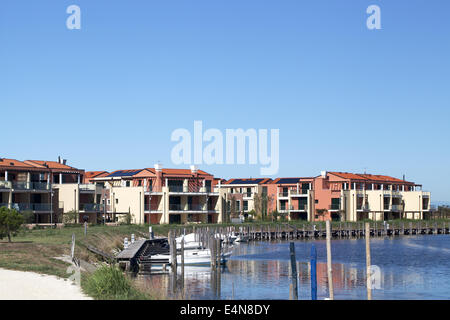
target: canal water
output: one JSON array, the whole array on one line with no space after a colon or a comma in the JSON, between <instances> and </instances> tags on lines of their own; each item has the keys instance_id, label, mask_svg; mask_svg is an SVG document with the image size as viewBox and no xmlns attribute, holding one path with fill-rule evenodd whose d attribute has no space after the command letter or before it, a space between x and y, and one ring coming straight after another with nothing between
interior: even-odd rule
<instances>
[{"instance_id":1,"label":"canal water","mask_svg":"<svg viewBox=\"0 0 450 320\"><path fill-rule=\"evenodd\" d=\"M371 238L372 263L376 270L373 294L373 299L450 299L450 235L420 235L384 238ZM284 241L274 242L264 241L236 244L233 249L233 255L221 271L220 292L218 292L214 276L208 267L186 267L184 289L186 299L289 299L290 267L289 242ZM333 284L335 299L367 299L365 271L365 239L332 239ZM297 268L299 275L299 299L311 299L310 282L310 252L312 243L316 245L318 258L317 269L318 299L328 298L328 289L326 265L326 244L324 239L315 241L295 241ZM147 280L170 291L170 275L152 275Z\"/></svg>"}]
</instances>

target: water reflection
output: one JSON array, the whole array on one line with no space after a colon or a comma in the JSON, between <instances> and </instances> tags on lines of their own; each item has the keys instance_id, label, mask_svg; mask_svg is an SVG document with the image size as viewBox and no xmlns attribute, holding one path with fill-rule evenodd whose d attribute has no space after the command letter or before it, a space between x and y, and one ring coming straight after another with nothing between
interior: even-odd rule
<instances>
[{"instance_id":1,"label":"water reflection","mask_svg":"<svg viewBox=\"0 0 450 320\"><path fill-rule=\"evenodd\" d=\"M232 257L218 273L211 272L210 267L185 267L184 292L185 299L268 299L288 299L290 279L289 248L288 242L256 242L254 243L237 245L234 249ZM381 288L373 291L373 299L450 299L450 282L449 235L422 236L371 240L372 263L378 266L381 272L379 281ZM365 249L364 238L355 240L332 240L333 265L333 283L335 299L366 299ZM318 300L328 297L328 286L325 241L313 241L315 242L296 241L296 253L299 284L299 299L310 299L310 271L309 254L312 242L316 245L318 254L317 271ZM180 297L180 292L170 292L171 275L151 275L152 286L155 286L176 297Z\"/></svg>"}]
</instances>

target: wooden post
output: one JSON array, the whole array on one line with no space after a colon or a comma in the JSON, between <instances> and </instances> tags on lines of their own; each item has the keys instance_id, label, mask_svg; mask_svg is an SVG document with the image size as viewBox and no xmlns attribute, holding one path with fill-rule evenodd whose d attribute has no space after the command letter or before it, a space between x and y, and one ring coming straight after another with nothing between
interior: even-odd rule
<instances>
[{"instance_id":1,"label":"wooden post","mask_svg":"<svg viewBox=\"0 0 450 320\"><path fill-rule=\"evenodd\" d=\"M332 275L332 266L331 245L331 225L329 220L327 220L326 223L326 238L327 258L327 262L328 282L329 290L330 300L334 300L333 280Z\"/></svg>"},{"instance_id":2,"label":"wooden post","mask_svg":"<svg viewBox=\"0 0 450 320\"><path fill-rule=\"evenodd\" d=\"M181 242L181 277L182 285L184 288L184 265L185 260L184 253L184 237L183 235Z\"/></svg>"},{"instance_id":3,"label":"wooden post","mask_svg":"<svg viewBox=\"0 0 450 320\"><path fill-rule=\"evenodd\" d=\"M214 241L210 241L210 247L209 245L210 250L211 266L212 270L214 270L216 266L215 267L216 261L216 253L215 255L216 247Z\"/></svg>"},{"instance_id":4,"label":"wooden post","mask_svg":"<svg viewBox=\"0 0 450 320\"><path fill-rule=\"evenodd\" d=\"M72 260L73 260L75 256L74 257L75 249L75 234L72 234L72 238L71 251L71 256Z\"/></svg>"},{"instance_id":5,"label":"wooden post","mask_svg":"<svg viewBox=\"0 0 450 320\"><path fill-rule=\"evenodd\" d=\"M312 244L311 251L310 263L311 267L311 299L313 300L317 300L317 277L316 273L317 259L317 253L316 248L314 244Z\"/></svg>"},{"instance_id":6,"label":"wooden post","mask_svg":"<svg viewBox=\"0 0 450 320\"><path fill-rule=\"evenodd\" d=\"M150 240L153 240L154 238L153 229L152 231L152 226L149 226L149 236Z\"/></svg>"},{"instance_id":7,"label":"wooden post","mask_svg":"<svg viewBox=\"0 0 450 320\"><path fill-rule=\"evenodd\" d=\"M297 275L296 261L295 252L295 247L294 242L290 242L290 251L291 271L291 283L292 289L291 291L293 300L298 300L298 294Z\"/></svg>"},{"instance_id":8,"label":"wooden post","mask_svg":"<svg viewBox=\"0 0 450 320\"><path fill-rule=\"evenodd\" d=\"M370 271L371 265L370 242L370 224L366 222L365 227L365 233L366 253L366 275L367 281L366 279L367 289L367 298L368 300L372 300L371 284L371 269Z\"/></svg>"},{"instance_id":9,"label":"wooden post","mask_svg":"<svg viewBox=\"0 0 450 320\"><path fill-rule=\"evenodd\" d=\"M87 222L84 222L84 235L87 236Z\"/></svg>"}]
</instances>

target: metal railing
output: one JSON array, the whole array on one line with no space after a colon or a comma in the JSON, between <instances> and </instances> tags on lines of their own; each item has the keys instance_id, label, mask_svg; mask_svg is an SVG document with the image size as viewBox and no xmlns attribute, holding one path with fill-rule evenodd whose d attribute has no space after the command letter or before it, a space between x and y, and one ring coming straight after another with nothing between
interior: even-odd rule
<instances>
[{"instance_id":1,"label":"metal railing","mask_svg":"<svg viewBox=\"0 0 450 320\"><path fill-rule=\"evenodd\" d=\"M329 205L329 210L340 210L340 203L336 204L337 203Z\"/></svg>"},{"instance_id":2,"label":"metal railing","mask_svg":"<svg viewBox=\"0 0 450 320\"><path fill-rule=\"evenodd\" d=\"M89 203L85 203L87 204L80 204L80 211L86 211L95 212L99 212L103 210L103 204Z\"/></svg>"},{"instance_id":3,"label":"metal railing","mask_svg":"<svg viewBox=\"0 0 450 320\"><path fill-rule=\"evenodd\" d=\"M147 211L161 211L158 209L158 205L154 204L144 204L144 210Z\"/></svg>"},{"instance_id":4,"label":"metal railing","mask_svg":"<svg viewBox=\"0 0 450 320\"><path fill-rule=\"evenodd\" d=\"M362 211L369 211L369 207L366 203L365 205L357 205L357 210Z\"/></svg>"},{"instance_id":5,"label":"metal railing","mask_svg":"<svg viewBox=\"0 0 450 320\"><path fill-rule=\"evenodd\" d=\"M95 191L96 189L96 185L92 184L80 184L79 186L79 190L82 191Z\"/></svg>"},{"instance_id":6,"label":"metal railing","mask_svg":"<svg viewBox=\"0 0 450 320\"><path fill-rule=\"evenodd\" d=\"M0 181L0 189L11 189L12 187L12 183L9 181Z\"/></svg>"},{"instance_id":7,"label":"metal railing","mask_svg":"<svg viewBox=\"0 0 450 320\"><path fill-rule=\"evenodd\" d=\"M290 205L290 210L295 211L307 211L307 206L308 208L307 204L299 204L298 208L294 208L296 207L294 205Z\"/></svg>"},{"instance_id":8,"label":"metal railing","mask_svg":"<svg viewBox=\"0 0 450 320\"><path fill-rule=\"evenodd\" d=\"M11 209L14 209L18 211L51 211L52 207L51 203L12 203L11 205Z\"/></svg>"},{"instance_id":9,"label":"metal railing","mask_svg":"<svg viewBox=\"0 0 450 320\"><path fill-rule=\"evenodd\" d=\"M169 192L186 192L182 190L184 190L183 186L169 186Z\"/></svg>"},{"instance_id":10,"label":"metal railing","mask_svg":"<svg viewBox=\"0 0 450 320\"><path fill-rule=\"evenodd\" d=\"M290 192L291 195L303 195L308 194L309 189L299 189L298 191L295 189L291 189Z\"/></svg>"},{"instance_id":11,"label":"metal railing","mask_svg":"<svg viewBox=\"0 0 450 320\"><path fill-rule=\"evenodd\" d=\"M289 193L287 192L282 192L277 195L280 197L288 197L289 195Z\"/></svg>"}]
</instances>

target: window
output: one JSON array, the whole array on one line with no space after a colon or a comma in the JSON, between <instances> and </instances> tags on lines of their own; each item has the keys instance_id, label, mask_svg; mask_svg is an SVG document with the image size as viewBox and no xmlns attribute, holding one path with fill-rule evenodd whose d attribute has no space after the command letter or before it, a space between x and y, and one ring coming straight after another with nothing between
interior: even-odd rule
<instances>
[{"instance_id":1,"label":"window","mask_svg":"<svg viewBox=\"0 0 450 320\"><path fill-rule=\"evenodd\" d=\"M319 199L315 199L315 204L318 204L319 201L317 200Z\"/></svg>"},{"instance_id":2,"label":"window","mask_svg":"<svg viewBox=\"0 0 450 320\"><path fill-rule=\"evenodd\" d=\"M236 203L236 211L240 211L240 200L237 200Z\"/></svg>"},{"instance_id":3,"label":"window","mask_svg":"<svg viewBox=\"0 0 450 320\"><path fill-rule=\"evenodd\" d=\"M116 203L117 205L119 201L117 200L120 200L116 198L115 201L116 199Z\"/></svg>"},{"instance_id":4,"label":"window","mask_svg":"<svg viewBox=\"0 0 450 320\"><path fill-rule=\"evenodd\" d=\"M138 180L138 186L142 186L142 180Z\"/></svg>"},{"instance_id":5,"label":"window","mask_svg":"<svg viewBox=\"0 0 450 320\"><path fill-rule=\"evenodd\" d=\"M248 201L243 201L243 209L244 211L248 211Z\"/></svg>"},{"instance_id":6,"label":"window","mask_svg":"<svg viewBox=\"0 0 450 320\"><path fill-rule=\"evenodd\" d=\"M130 187L130 181L126 181L126 184L125 182L126 187Z\"/></svg>"}]
</instances>

